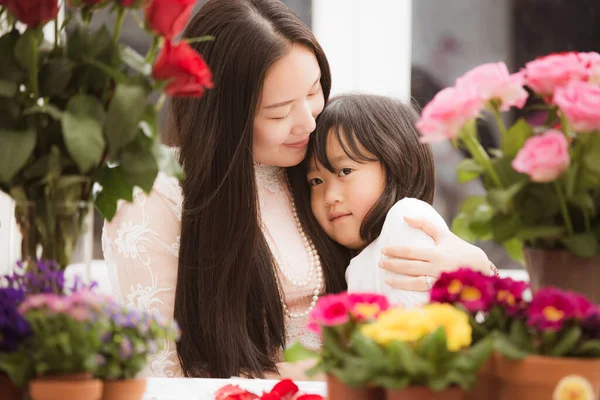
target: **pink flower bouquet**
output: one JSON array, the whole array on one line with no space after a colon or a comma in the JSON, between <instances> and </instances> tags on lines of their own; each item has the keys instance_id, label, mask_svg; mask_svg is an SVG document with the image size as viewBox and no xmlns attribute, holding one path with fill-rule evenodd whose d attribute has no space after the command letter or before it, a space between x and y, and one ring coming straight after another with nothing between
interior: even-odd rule
<instances>
[{"instance_id":1,"label":"pink flower bouquet","mask_svg":"<svg viewBox=\"0 0 600 400\"><path fill-rule=\"evenodd\" d=\"M511 74L504 63L492 63L479 66L457 79L455 87L442 89L424 109L418 125L424 142L451 141L466 148L472 157L463 161L457 169L459 182L464 182L481 177L487 192L486 196L473 196L467 199L453 224L453 230L460 236L468 240L493 240L503 244L514 258L522 260L522 245L544 248L566 248L578 256L591 257L598 253L598 237L600 233L600 223L596 211L600 205L600 198L597 194L600 187L600 53L571 53L548 55L528 63L522 71ZM485 114L493 116L500 134L500 148L484 150L477 137L476 118ZM516 109L523 117L506 127L501 113Z\"/></svg>"}]
</instances>

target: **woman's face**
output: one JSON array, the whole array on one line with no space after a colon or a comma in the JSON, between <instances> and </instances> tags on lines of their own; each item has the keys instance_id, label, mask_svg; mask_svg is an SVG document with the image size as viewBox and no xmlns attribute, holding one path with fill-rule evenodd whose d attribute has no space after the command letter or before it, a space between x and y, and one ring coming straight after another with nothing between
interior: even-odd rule
<instances>
[{"instance_id":1,"label":"woman's face","mask_svg":"<svg viewBox=\"0 0 600 400\"><path fill-rule=\"evenodd\" d=\"M324 97L320 82L321 74L317 59L311 50L305 46L294 44L288 54L275 63L267 73L263 87L261 99L254 122L253 151L254 161L267 165L287 167L297 165L304 159L307 149L310 134L315 130L315 119L322 111L324 107Z\"/></svg>"}]
</instances>

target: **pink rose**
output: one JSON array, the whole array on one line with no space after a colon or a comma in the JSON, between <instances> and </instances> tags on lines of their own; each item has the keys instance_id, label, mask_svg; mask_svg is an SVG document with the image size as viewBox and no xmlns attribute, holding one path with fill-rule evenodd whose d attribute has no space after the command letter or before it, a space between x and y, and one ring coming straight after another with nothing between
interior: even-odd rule
<instances>
[{"instance_id":1,"label":"pink rose","mask_svg":"<svg viewBox=\"0 0 600 400\"><path fill-rule=\"evenodd\" d=\"M439 92L424 108L420 119L417 124L422 136L421 141L425 143L428 142L437 142L453 138L459 135L461 129L466 122L476 117L483 107L483 102L476 91L470 86L466 86L461 88L451 87L447 88Z\"/></svg>"},{"instance_id":2,"label":"pink rose","mask_svg":"<svg viewBox=\"0 0 600 400\"><path fill-rule=\"evenodd\" d=\"M500 101L500 111L507 111L513 106L519 108L523 107L527 99L528 95L527 91L523 88L524 82L524 75L520 73L510 75L504 62L490 63L481 65L474 68L461 77L456 80L456 87L472 86L484 102L493 100Z\"/></svg>"},{"instance_id":3,"label":"pink rose","mask_svg":"<svg viewBox=\"0 0 600 400\"><path fill-rule=\"evenodd\" d=\"M310 312L309 319L308 328L316 333L320 333L320 326L334 326L343 324L349 321L349 309L348 296L346 292L336 294L332 294L321 297L314 309Z\"/></svg>"},{"instance_id":4,"label":"pink rose","mask_svg":"<svg viewBox=\"0 0 600 400\"><path fill-rule=\"evenodd\" d=\"M541 95L546 96L552 95L556 88L566 85L569 81L576 80L586 80L588 76L588 72L586 66L580 59L577 53L572 53L552 54L527 63L525 67L526 73L526 83L532 90Z\"/></svg>"},{"instance_id":5,"label":"pink rose","mask_svg":"<svg viewBox=\"0 0 600 400\"><path fill-rule=\"evenodd\" d=\"M600 54L593 52L588 52L586 53L579 53L579 58L584 64L587 69L588 75L588 82L596 84L600 84Z\"/></svg>"},{"instance_id":6,"label":"pink rose","mask_svg":"<svg viewBox=\"0 0 600 400\"><path fill-rule=\"evenodd\" d=\"M577 81L571 81L566 86L557 89L555 94L553 100L559 107L571 124L574 131L581 132L590 132L600 130L600 87L592 83Z\"/></svg>"},{"instance_id":7,"label":"pink rose","mask_svg":"<svg viewBox=\"0 0 600 400\"><path fill-rule=\"evenodd\" d=\"M555 130L550 130L541 135L529 138L521 149L512 163L513 168L518 172L528 174L533 182L549 182L554 180L570 165L569 146L567 140L562 132Z\"/></svg>"}]
</instances>

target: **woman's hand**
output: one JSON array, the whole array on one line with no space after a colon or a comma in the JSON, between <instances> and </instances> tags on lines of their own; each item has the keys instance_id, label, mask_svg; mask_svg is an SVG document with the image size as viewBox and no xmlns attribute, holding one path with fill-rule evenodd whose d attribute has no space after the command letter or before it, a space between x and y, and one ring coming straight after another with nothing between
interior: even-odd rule
<instances>
[{"instance_id":1,"label":"woman's hand","mask_svg":"<svg viewBox=\"0 0 600 400\"><path fill-rule=\"evenodd\" d=\"M461 267L466 267L489 274L491 263L485 253L479 248L463 240L447 229L441 229L431 223L420 218L412 218L404 216L404 219L410 226L421 229L434 239L435 243L435 248L425 248L389 247L383 250L383 254L391 258L380 262L380 267L391 272L404 275L387 279L386 283L394 288L415 291L429 291L430 287L426 276L432 277L434 282L443 272L455 270Z\"/></svg>"}]
</instances>

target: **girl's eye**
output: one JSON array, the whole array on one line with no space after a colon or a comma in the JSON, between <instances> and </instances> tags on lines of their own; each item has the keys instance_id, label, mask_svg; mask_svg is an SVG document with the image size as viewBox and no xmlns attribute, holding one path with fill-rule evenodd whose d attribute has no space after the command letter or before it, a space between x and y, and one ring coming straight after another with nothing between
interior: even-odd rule
<instances>
[{"instance_id":1,"label":"girl's eye","mask_svg":"<svg viewBox=\"0 0 600 400\"><path fill-rule=\"evenodd\" d=\"M322 182L323 181L319 178L314 178L310 180L309 181L309 186L313 187L321 184Z\"/></svg>"},{"instance_id":2,"label":"girl's eye","mask_svg":"<svg viewBox=\"0 0 600 400\"><path fill-rule=\"evenodd\" d=\"M353 172L353 169L349 168L344 168L342 169L341 169L338 175L339 176L341 177L346 176Z\"/></svg>"}]
</instances>

